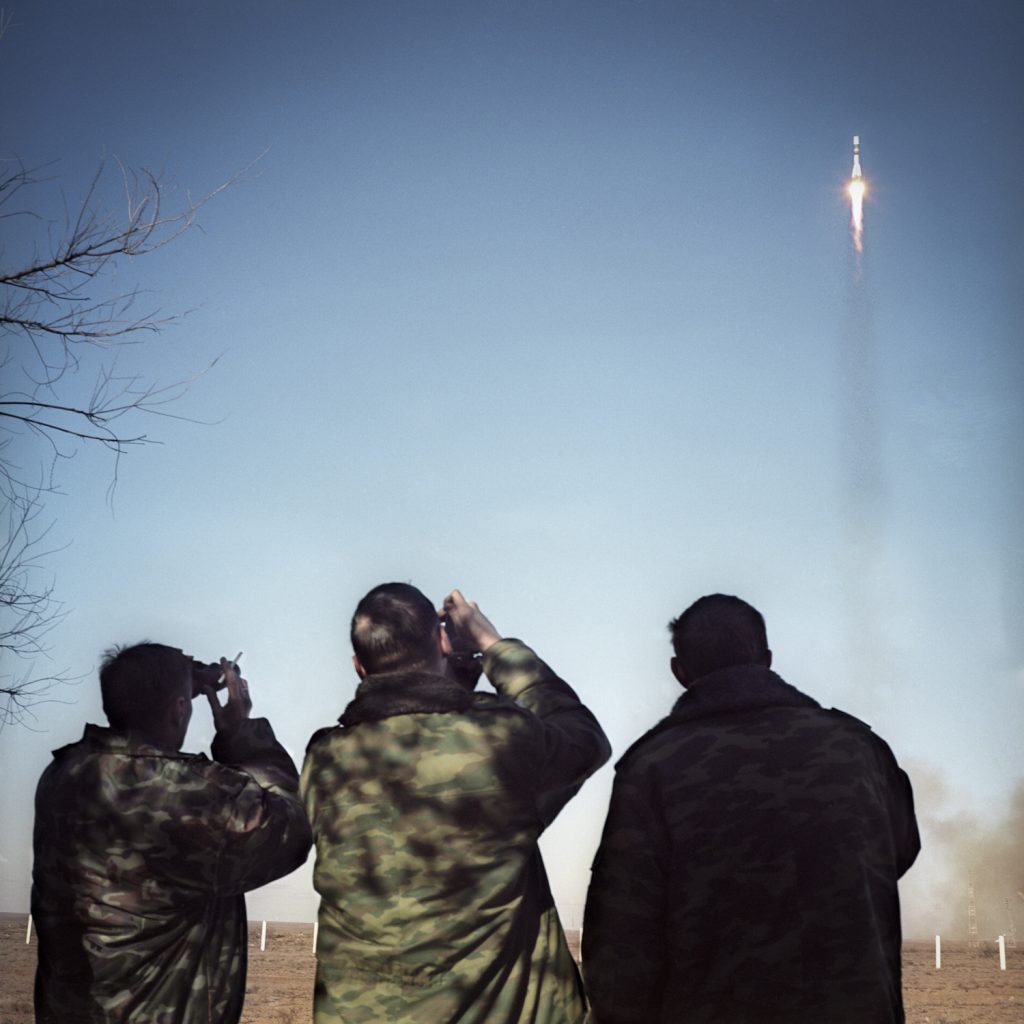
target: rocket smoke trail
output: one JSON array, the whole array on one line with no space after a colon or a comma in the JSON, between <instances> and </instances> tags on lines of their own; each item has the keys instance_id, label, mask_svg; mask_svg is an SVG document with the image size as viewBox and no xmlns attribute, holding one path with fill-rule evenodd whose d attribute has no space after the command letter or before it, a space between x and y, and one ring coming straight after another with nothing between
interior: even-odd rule
<instances>
[{"instance_id":1,"label":"rocket smoke trail","mask_svg":"<svg viewBox=\"0 0 1024 1024\"><path fill-rule=\"evenodd\" d=\"M859 136L853 136L853 162L850 181L847 189L851 202L851 230L855 252L859 255L863 252L863 202L866 191L866 186L861 172L859 148L860 148Z\"/></svg>"},{"instance_id":2,"label":"rocket smoke trail","mask_svg":"<svg viewBox=\"0 0 1024 1024\"><path fill-rule=\"evenodd\" d=\"M859 136L854 137L853 175L847 188L852 201L853 266L844 314L839 351L839 412L841 504L843 524L841 570L847 609L851 661L861 678L881 680L887 656L887 644L879 611L881 586L878 575L881 558L885 496L874 327L870 299L863 269L862 198L865 190L859 161Z\"/></svg>"}]
</instances>

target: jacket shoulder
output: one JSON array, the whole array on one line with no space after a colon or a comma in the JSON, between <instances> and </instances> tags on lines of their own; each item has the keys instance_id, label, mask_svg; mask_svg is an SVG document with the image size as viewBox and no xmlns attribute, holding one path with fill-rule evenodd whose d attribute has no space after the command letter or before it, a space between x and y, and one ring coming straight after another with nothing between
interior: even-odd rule
<instances>
[{"instance_id":1,"label":"jacket shoulder","mask_svg":"<svg viewBox=\"0 0 1024 1024\"><path fill-rule=\"evenodd\" d=\"M869 724L858 718L840 709L832 707L826 710L826 714L832 717L841 723L857 727L870 733L874 732Z\"/></svg>"},{"instance_id":2,"label":"jacket shoulder","mask_svg":"<svg viewBox=\"0 0 1024 1024\"><path fill-rule=\"evenodd\" d=\"M899 767L895 754L886 740L872 729L870 725L852 715L835 708L831 708L827 712L836 724L841 724L861 736L866 745L873 749L881 764L886 765L886 770L896 770L903 771Z\"/></svg>"},{"instance_id":3,"label":"jacket shoulder","mask_svg":"<svg viewBox=\"0 0 1024 1024\"><path fill-rule=\"evenodd\" d=\"M888 744L881 736L877 734L869 724L851 714L836 708L830 708L824 713L828 716L829 722L838 730L842 730L847 737L852 734L857 736L869 747L873 749L885 759L895 763L895 756Z\"/></svg>"},{"instance_id":4,"label":"jacket shoulder","mask_svg":"<svg viewBox=\"0 0 1024 1024\"><path fill-rule=\"evenodd\" d=\"M615 764L615 772L627 771L633 768L647 756L655 756L663 746L668 745L681 738L684 724L668 715L631 744Z\"/></svg>"},{"instance_id":5,"label":"jacket shoulder","mask_svg":"<svg viewBox=\"0 0 1024 1024\"><path fill-rule=\"evenodd\" d=\"M625 752L616 764L616 772L640 769L643 764L658 761L665 756L669 756L680 743L684 743L699 734L715 733L724 729L744 727L730 716L701 719L683 719L670 714L636 740ZM796 731L803 731L809 728L824 735L836 731L847 729L860 734L875 744L886 746L868 724L848 713L836 708L825 709L816 706L787 710L793 712L790 728Z\"/></svg>"},{"instance_id":6,"label":"jacket shoulder","mask_svg":"<svg viewBox=\"0 0 1024 1024\"><path fill-rule=\"evenodd\" d=\"M345 732L344 726L335 725L321 728L312 734L306 748L306 755L312 753L314 749L327 743L335 736L339 736Z\"/></svg>"}]
</instances>

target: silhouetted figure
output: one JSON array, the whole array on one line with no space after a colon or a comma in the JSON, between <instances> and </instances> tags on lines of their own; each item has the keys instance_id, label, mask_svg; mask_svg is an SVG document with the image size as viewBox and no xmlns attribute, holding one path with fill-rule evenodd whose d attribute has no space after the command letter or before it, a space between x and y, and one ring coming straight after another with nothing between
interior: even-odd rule
<instances>
[{"instance_id":1,"label":"silhouetted figure","mask_svg":"<svg viewBox=\"0 0 1024 1024\"><path fill-rule=\"evenodd\" d=\"M292 871L306 859L312 838L298 796L298 771L264 719L251 719L248 686L228 661L205 667L175 648L145 643L107 653L99 675L109 729L87 724L82 741L59 749L40 779L36 796L32 912L38 935L36 1020L45 1024L95 1024L177 1022L184 1024L234 1024L239 1020L245 991L247 932L244 893ZM193 695L207 694L218 730L211 749L216 760L179 752L191 717ZM229 695L222 706L213 692L222 675Z\"/></svg>"},{"instance_id":2,"label":"silhouetted figure","mask_svg":"<svg viewBox=\"0 0 1024 1024\"><path fill-rule=\"evenodd\" d=\"M318 852L313 884L321 896L314 1021L352 1024L514 1024L578 1024L585 1016L582 986L556 913L537 842L541 832L611 752L603 731L572 689L519 640L503 639L479 609L456 590L444 601L443 622L427 598L411 585L394 583L376 587L359 603L350 627L355 667L361 681L338 726L319 731L310 742L302 774L302 791ZM466 663L476 651L498 695L473 692L478 674Z\"/></svg>"},{"instance_id":3,"label":"silhouetted figure","mask_svg":"<svg viewBox=\"0 0 1024 1024\"><path fill-rule=\"evenodd\" d=\"M920 846L910 784L887 745L863 723L841 711L825 709L772 672L763 617L735 596L714 595L700 599L670 625L675 653L670 668L686 691L666 719L635 743L618 764L611 803L588 894L583 937L584 973L597 1024L885 1024L904 1021L901 990L901 932L897 880L915 860Z\"/></svg>"}]
</instances>

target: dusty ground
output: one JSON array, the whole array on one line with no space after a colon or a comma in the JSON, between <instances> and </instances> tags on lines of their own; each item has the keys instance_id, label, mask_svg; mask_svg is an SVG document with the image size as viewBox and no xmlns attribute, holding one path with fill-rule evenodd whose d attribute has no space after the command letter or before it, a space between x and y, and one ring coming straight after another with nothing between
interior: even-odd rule
<instances>
[{"instance_id":1,"label":"dusty ground","mask_svg":"<svg viewBox=\"0 0 1024 1024\"><path fill-rule=\"evenodd\" d=\"M1020 1024L1024 1019L1024 948L1007 950L1007 971L1000 971L997 953L991 943L980 952L944 941L942 970L935 971L933 943L908 943L904 948L904 989L908 1024ZM267 951L260 953L260 925L250 927L250 967L242 1024L287 1024L310 1021L313 969L311 925L272 924L268 926ZM0 915L0 1024L32 1024L32 989L35 960L35 938L26 946L26 916Z\"/></svg>"},{"instance_id":2,"label":"dusty ground","mask_svg":"<svg viewBox=\"0 0 1024 1024\"><path fill-rule=\"evenodd\" d=\"M934 943L906 943L903 948L903 977L904 999L908 1024L1020 1024L1024 1019L1024 948L1007 949L1007 970L1000 970L997 950L993 943L985 943L980 951L968 949L966 945L942 941L942 970L935 970Z\"/></svg>"}]
</instances>

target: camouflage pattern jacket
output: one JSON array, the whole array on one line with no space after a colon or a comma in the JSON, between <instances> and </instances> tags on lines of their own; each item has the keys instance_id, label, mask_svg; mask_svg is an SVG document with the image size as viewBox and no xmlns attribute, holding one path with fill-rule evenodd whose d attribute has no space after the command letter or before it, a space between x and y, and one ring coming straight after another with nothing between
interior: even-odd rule
<instances>
[{"instance_id":1,"label":"camouflage pattern jacket","mask_svg":"<svg viewBox=\"0 0 1024 1024\"><path fill-rule=\"evenodd\" d=\"M593 868L584 924L583 969L597 1024L886 1024L903 1021L900 960L901 933L897 880L913 862L920 847L910 785L886 744L861 722L841 712L825 709L763 667L747 666L710 673L681 696L670 716L635 744L619 762L605 831Z\"/></svg>"},{"instance_id":2,"label":"camouflage pattern jacket","mask_svg":"<svg viewBox=\"0 0 1024 1024\"><path fill-rule=\"evenodd\" d=\"M603 731L572 690L521 642L505 639L484 653L484 670L500 695L474 693L438 675L391 672L365 678L336 728L321 730L310 741L302 776L302 791L318 851L313 884L322 897L314 1013L315 1022L343 1021L347 1024L484 1024L577 1024L585 1014L582 986L559 922L536 840L548 823L611 752Z\"/></svg>"},{"instance_id":3,"label":"camouflage pattern jacket","mask_svg":"<svg viewBox=\"0 0 1024 1024\"><path fill-rule=\"evenodd\" d=\"M36 987L36 1020L48 1024L137 1022L145 1024L231 1024L239 1020L245 989L247 930L243 893L290 872L306 859L312 838L297 793L298 773L265 719L255 719L215 738L212 751L220 764L200 755L169 752L149 745L132 735L88 724L82 741L59 749L41 778L36 797L32 910L39 942Z\"/></svg>"}]
</instances>

